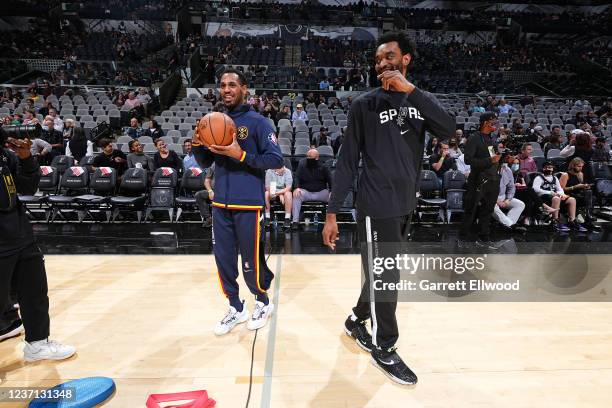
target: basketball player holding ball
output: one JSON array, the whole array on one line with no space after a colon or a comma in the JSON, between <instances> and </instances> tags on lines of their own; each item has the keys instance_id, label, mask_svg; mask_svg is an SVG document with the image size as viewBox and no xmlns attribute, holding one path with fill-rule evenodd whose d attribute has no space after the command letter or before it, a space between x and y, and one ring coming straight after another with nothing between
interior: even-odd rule
<instances>
[{"instance_id":1,"label":"basketball player holding ball","mask_svg":"<svg viewBox=\"0 0 612 408\"><path fill-rule=\"evenodd\" d=\"M355 340L361 348L371 353L372 363L395 382L402 384L416 384L418 378L402 360L396 351L395 344L399 335L396 317L397 291L376 292L370 284L375 280L372 266L374 257L395 257L391 245L406 242L412 214L415 208L426 130L441 139L446 139L455 133L455 121L441 106L434 96L417 88L406 79L407 68L415 57L415 45L404 32L389 32L379 38L376 53L375 68L382 86L360 96L352 102L348 116L348 125L338 161L323 233L324 244L334 249L338 234L336 216L358 172L360 155L363 159L363 171L359 178L357 193L358 232L361 243L367 243L365 250L363 244L361 253L364 276L364 283L359 300L345 323L344 331ZM383 282L398 282L399 272L395 270L384 270L380 276ZM371 319L372 335L368 332L366 324L367 319Z\"/></svg>"},{"instance_id":2,"label":"basketball player holding ball","mask_svg":"<svg viewBox=\"0 0 612 408\"><path fill-rule=\"evenodd\" d=\"M264 326L274 307L266 293L274 276L266 265L261 233L260 216L265 203L264 198L265 170L282 167L283 158L276 141L275 130L268 120L255 111L244 100L247 89L247 81L242 72L227 68L220 77L220 97L227 110L227 115L217 112L205 116L200 121L192 142L195 157L201 168L207 168L215 162L215 186L212 215L213 223L213 249L222 291L229 301L229 310L214 328L215 335L224 335L233 329L237 324L247 322L248 329L255 330ZM238 273L238 254L240 250L243 276L251 293L256 297L253 313L249 316L245 303L239 296Z\"/></svg>"}]
</instances>

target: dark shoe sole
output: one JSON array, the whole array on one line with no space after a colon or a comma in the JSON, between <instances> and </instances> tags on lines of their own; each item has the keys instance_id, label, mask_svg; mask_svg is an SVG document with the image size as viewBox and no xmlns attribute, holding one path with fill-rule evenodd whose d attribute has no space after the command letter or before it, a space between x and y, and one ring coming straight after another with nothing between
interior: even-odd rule
<instances>
[{"instance_id":1,"label":"dark shoe sole","mask_svg":"<svg viewBox=\"0 0 612 408\"><path fill-rule=\"evenodd\" d=\"M418 379L417 379L413 382L403 380L394 376L389 373L379 365L379 364L372 356L371 361L371 363L377 368L386 376L393 381L399 384L404 385L416 385L418 381Z\"/></svg>"},{"instance_id":2,"label":"dark shoe sole","mask_svg":"<svg viewBox=\"0 0 612 408\"><path fill-rule=\"evenodd\" d=\"M363 350L369 353L371 353L372 350L367 348L367 347L359 342L356 337L354 337L350 331L345 327L344 330L345 334L355 341L356 344Z\"/></svg>"},{"instance_id":3,"label":"dark shoe sole","mask_svg":"<svg viewBox=\"0 0 612 408\"><path fill-rule=\"evenodd\" d=\"M8 339L20 336L24 331L24 329L23 325L20 325L9 332L8 332L0 336L0 342L1 342Z\"/></svg>"}]
</instances>

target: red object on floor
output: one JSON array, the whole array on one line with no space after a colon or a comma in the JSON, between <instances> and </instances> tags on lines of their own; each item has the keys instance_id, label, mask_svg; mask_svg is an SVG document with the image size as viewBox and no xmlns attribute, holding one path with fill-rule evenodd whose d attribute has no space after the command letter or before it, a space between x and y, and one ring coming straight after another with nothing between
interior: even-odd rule
<instances>
[{"instance_id":1,"label":"red object on floor","mask_svg":"<svg viewBox=\"0 0 612 408\"><path fill-rule=\"evenodd\" d=\"M216 401L210 398L205 390L162 394L151 394L148 398L146 404L146 408L161 408L159 403L177 401L192 400L192 401L184 404L167 406L164 408L211 408L216 405Z\"/></svg>"}]
</instances>

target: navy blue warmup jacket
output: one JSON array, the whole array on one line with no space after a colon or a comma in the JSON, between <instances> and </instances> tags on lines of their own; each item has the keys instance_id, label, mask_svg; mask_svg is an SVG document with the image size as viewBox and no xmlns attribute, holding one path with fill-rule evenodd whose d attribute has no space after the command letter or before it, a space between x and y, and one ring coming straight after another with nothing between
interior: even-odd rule
<instances>
[{"instance_id":1,"label":"navy blue warmup jacket","mask_svg":"<svg viewBox=\"0 0 612 408\"><path fill-rule=\"evenodd\" d=\"M226 156L213 154L207 147L197 144L193 144L194 155L199 165L203 168L208 168L214 160L216 166L215 179L215 193L213 206L231 209L255 209L260 208L264 205L265 177L265 170L280 168L284 163L282 154L278 146L274 128L270 122L247 104L239 106L227 113L236 124L238 142L245 153L240 161Z\"/></svg>"}]
</instances>

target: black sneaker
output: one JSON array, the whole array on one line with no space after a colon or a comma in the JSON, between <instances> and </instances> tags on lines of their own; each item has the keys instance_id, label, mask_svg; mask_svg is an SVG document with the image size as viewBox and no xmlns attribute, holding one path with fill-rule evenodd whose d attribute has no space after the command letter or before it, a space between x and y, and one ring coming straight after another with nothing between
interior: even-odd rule
<instances>
[{"instance_id":1,"label":"black sneaker","mask_svg":"<svg viewBox=\"0 0 612 408\"><path fill-rule=\"evenodd\" d=\"M353 321L350 316L349 316L345 322L345 333L356 341L357 345L364 350L371 353L373 347L372 343L372 339L370 334L367 329L365 321Z\"/></svg>"},{"instance_id":2,"label":"black sneaker","mask_svg":"<svg viewBox=\"0 0 612 408\"><path fill-rule=\"evenodd\" d=\"M487 250L494 251L498 250L499 248L492 242L488 240L486 240L478 239L475 244L476 246Z\"/></svg>"},{"instance_id":3,"label":"black sneaker","mask_svg":"<svg viewBox=\"0 0 612 408\"><path fill-rule=\"evenodd\" d=\"M409 385L413 385L417 383L418 379L416 375L403 361L397 353L395 347L385 350L374 348L371 353L372 359L372 363L378 368L387 376L394 381L400 384Z\"/></svg>"},{"instance_id":4,"label":"black sneaker","mask_svg":"<svg viewBox=\"0 0 612 408\"><path fill-rule=\"evenodd\" d=\"M291 221L289 219L285 219L285 221L283 223L283 227L284 229L288 229L291 228Z\"/></svg>"},{"instance_id":5,"label":"black sneaker","mask_svg":"<svg viewBox=\"0 0 612 408\"><path fill-rule=\"evenodd\" d=\"M16 337L20 335L20 334L24 332L24 328L21 319L15 319L10 326L4 329L0 330L0 342L10 338Z\"/></svg>"},{"instance_id":6,"label":"black sneaker","mask_svg":"<svg viewBox=\"0 0 612 408\"><path fill-rule=\"evenodd\" d=\"M291 227L292 231L293 229L294 231L299 229L299 223L297 222L292 222Z\"/></svg>"}]
</instances>

